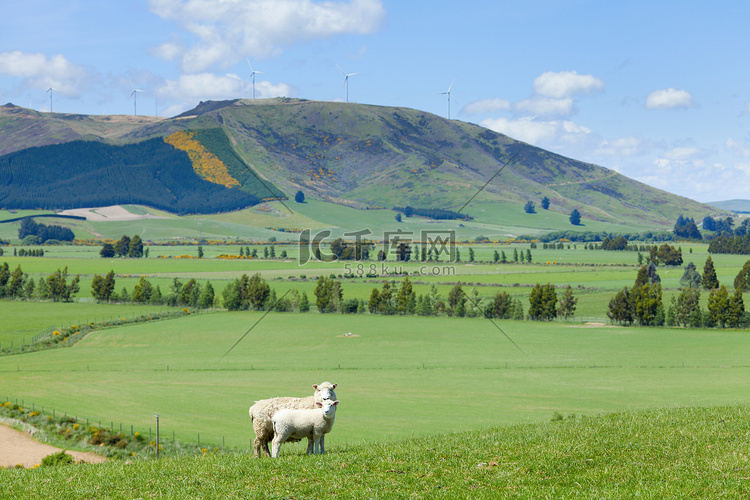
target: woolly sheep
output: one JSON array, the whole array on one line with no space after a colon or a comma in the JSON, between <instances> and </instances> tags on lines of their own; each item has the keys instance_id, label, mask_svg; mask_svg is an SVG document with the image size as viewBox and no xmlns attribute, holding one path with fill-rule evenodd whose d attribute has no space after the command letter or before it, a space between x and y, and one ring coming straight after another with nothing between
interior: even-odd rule
<instances>
[{"instance_id":1,"label":"woolly sheep","mask_svg":"<svg viewBox=\"0 0 750 500\"><path fill-rule=\"evenodd\" d=\"M277 411L284 409L316 409L316 402L327 400L336 400L336 395L334 391L337 385L326 381L313 386L314 394L305 398L287 397L280 397L256 401L254 405L250 407L249 412L256 437L254 443L254 456L261 458L261 448L267 457L271 455L268 444L274 437L272 418ZM289 439L291 443L300 439Z\"/></svg>"},{"instance_id":2,"label":"woolly sheep","mask_svg":"<svg viewBox=\"0 0 750 500\"><path fill-rule=\"evenodd\" d=\"M278 411L272 418L274 433L272 444L272 457L277 459L281 444L292 439L300 440L304 438L308 439L307 453L325 453L323 439L325 434L331 431L335 418L335 411L339 401L324 400L315 404L320 408L312 409L286 409Z\"/></svg>"}]
</instances>

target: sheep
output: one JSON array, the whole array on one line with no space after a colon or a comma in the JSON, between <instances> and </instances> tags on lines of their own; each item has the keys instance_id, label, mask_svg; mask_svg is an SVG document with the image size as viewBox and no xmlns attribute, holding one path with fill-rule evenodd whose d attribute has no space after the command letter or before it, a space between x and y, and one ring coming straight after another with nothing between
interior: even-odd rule
<instances>
[{"instance_id":1,"label":"sheep","mask_svg":"<svg viewBox=\"0 0 750 500\"><path fill-rule=\"evenodd\" d=\"M308 441L307 454L315 453L324 454L324 435L331 431L335 418L335 411L339 401L324 400L315 404L320 408L312 409L286 409L278 411L272 418L274 433L272 444L272 457L277 459L281 444L292 439L299 440L307 437Z\"/></svg>"},{"instance_id":2,"label":"sheep","mask_svg":"<svg viewBox=\"0 0 750 500\"><path fill-rule=\"evenodd\" d=\"M337 385L329 382L324 382L317 385L313 385L314 395L302 398L288 397L280 397L256 401L254 405L250 407L249 412L255 434L254 449L255 457L261 458L261 448L267 457L271 457L268 444L274 437L272 418L277 411L284 409L316 409L316 402L321 402L325 400L336 400L336 395L334 391ZM288 441L297 441L297 439L291 439Z\"/></svg>"}]
</instances>

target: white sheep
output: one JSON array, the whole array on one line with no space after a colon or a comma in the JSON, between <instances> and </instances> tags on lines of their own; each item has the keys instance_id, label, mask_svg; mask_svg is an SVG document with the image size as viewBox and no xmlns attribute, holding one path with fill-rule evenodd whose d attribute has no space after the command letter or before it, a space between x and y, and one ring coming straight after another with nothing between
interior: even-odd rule
<instances>
[{"instance_id":1,"label":"white sheep","mask_svg":"<svg viewBox=\"0 0 750 500\"><path fill-rule=\"evenodd\" d=\"M325 453L324 446L324 435L331 431L335 418L335 411L339 401L324 400L315 404L320 408L312 409L286 409L278 411L272 418L274 433L272 444L272 457L277 459L281 444L292 439L299 440L307 437L308 441L307 453Z\"/></svg>"},{"instance_id":2,"label":"white sheep","mask_svg":"<svg viewBox=\"0 0 750 500\"><path fill-rule=\"evenodd\" d=\"M254 456L261 458L261 448L267 456L271 456L268 445L274 436L272 417L281 409L316 409L316 402L336 399L335 389L337 385L329 382L324 382L317 385L313 385L314 395L302 398L290 397L280 397L256 401L254 405L250 407L249 412L256 437L254 443ZM289 442L300 440L291 438Z\"/></svg>"}]
</instances>

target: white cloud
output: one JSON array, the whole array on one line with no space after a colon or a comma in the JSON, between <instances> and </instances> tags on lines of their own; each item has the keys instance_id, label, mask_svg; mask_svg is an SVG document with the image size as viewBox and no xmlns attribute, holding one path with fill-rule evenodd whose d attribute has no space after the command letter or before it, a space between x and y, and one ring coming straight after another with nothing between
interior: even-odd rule
<instances>
[{"instance_id":1,"label":"white cloud","mask_svg":"<svg viewBox=\"0 0 750 500\"><path fill-rule=\"evenodd\" d=\"M228 74L222 76L209 73L199 73L201 74L181 75L178 80L166 80L165 84L158 91L159 95L181 101L198 99L203 100L216 100L232 98L237 98L247 91L245 83L238 75Z\"/></svg>"},{"instance_id":2,"label":"white cloud","mask_svg":"<svg viewBox=\"0 0 750 500\"><path fill-rule=\"evenodd\" d=\"M70 97L77 97L82 89L86 81L87 73L83 67L73 64L60 54L49 57L41 53L25 53L20 51L0 52L0 73L13 77L24 78L27 85L33 88L46 90L52 86L57 93Z\"/></svg>"},{"instance_id":3,"label":"white cloud","mask_svg":"<svg viewBox=\"0 0 750 500\"><path fill-rule=\"evenodd\" d=\"M733 138L729 138L725 143L725 147L736 156L744 158L750 158L750 146L742 142L737 141Z\"/></svg>"},{"instance_id":4,"label":"white cloud","mask_svg":"<svg viewBox=\"0 0 750 500\"><path fill-rule=\"evenodd\" d=\"M551 147L563 143L577 143L592 133L590 129L576 124L570 121L537 121L530 117L523 117L516 120L512 120L504 118L488 119L483 121L480 125L533 145L544 147Z\"/></svg>"},{"instance_id":5,"label":"white cloud","mask_svg":"<svg viewBox=\"0 0 750 500\"><path fill-rule=\"evenodd\" d=\"M612 156L619 157L628 156L632 156L642 153L644 146L644 141L640 138L632 136L629 136L611 140L604 140L594 152L595 155Z\"/></svg>"},{"instance_id":6,"label":"white cloud","mask_svg":"<svg viewBox=\"0 0 750 500\"><path fill-rule=\"evenodd\" d=\"M197 104L197 101L233 99L243 96L250 99L252 92L252 85L235 74L218 75L211 73L201 73L197 74L182 75L176 80L167 80L157 91L160 96L172 100L179 102L164 111L166 115L171 116ZM283 83L276 84L266 81L256 81L256 98L267 98L283 96L290 96L294 94L292 87Z\"/></svg>"},{"instance_id":7,"label":"white cloud","mask_svg":"<svg viewBox=\"0 0 750 500\"><path fill-rule=\"evenodd\" d=\"M184 70L190 73L203 71L212 66L228 67L245 57L265 57L279 53L282 47L301 41L320 39L343 34L369 34L378 30L386 13L380 0L344 0L316 3L311 0L150 0L152 11L163 18L175 21L198 39L189 48L175 42L168 42L155 49L154 53L168 59L180 59Z\"/></svg>"},{"instance_id":8,"label":"white cloud","mask_svg":"<svg viewBox=\"0 0 750 500\"><path fill-rule=\"evenodd\" d=\"M691 94L684 90L679 90L672 88L653 91L647 96L646 105L645 105L647 109L660 109L683 108L688 108L693 106L693 99Z\"/></svg>"},{"instance_id":9,"label":"white cloud","mask_svg":"<svg viewBox=\"0 0 750 500\"><path fill-rule=\"evenodd\" d=\"M561 98L563 99L536 96L527 99L516 104L515 109L522 112L530 113L535 115L550 116L568 116L572 114L574 109L572 98Z\"/></svg>"},{"instance_id":10,"label":"white cloud","mask_svg":"<svg viewBox=\"0 0 750 500\"><path fill-rule=\"evenodd\" d=\"M665 152L663 156L668 160L683 162L694 159L698 157L704 153L698 148L694 146L686 146L684 147L676 147L670 150Z\"/></svg>"},{"instance_id":11,"label":"white cloud","mask_svg":"<svg viewBox=\"0 0 750 500\"><path fill-rule=\"evenodd\" d=\"M604 81L591 75L580 75L575 71L552 72L550 71L542 74L534 80L534 89L536 93L542 96L558 99L568 98L578 94L587 94L596 91L601 91L604 87Z\"/></svg>"},{"instance_id":12,"label":"white cloud","mask_svg":"<svg viewBox=\"0 0 750 500\"><path fill-rule=\"evenodd\" d=\"M511 104L508 100L496 98L490 98L477 101L467 104L461 111L461 113L472 115L476 114L493 113L509 110L511 109Z\"/></svg>"}]
</instances>

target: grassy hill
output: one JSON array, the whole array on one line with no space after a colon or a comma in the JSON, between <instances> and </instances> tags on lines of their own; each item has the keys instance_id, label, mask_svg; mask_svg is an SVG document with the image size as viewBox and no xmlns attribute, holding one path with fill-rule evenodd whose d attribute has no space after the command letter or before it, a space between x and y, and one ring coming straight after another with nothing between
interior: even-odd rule
<instances>
[{"instance_id":1,"label":"grassy hill","mask_svg":"<svg viewBox=\"0 0 750 500\"><path fill-rule=\"evenodd\" d=\"M729 200L709 202L705 204L724 210L740 213L750 213L750 200L738 199L732 199L734 200Z\"/></svg>"},{"instance_id":2,"label":"grassy hill","mask_svg":"<svg viewBox=\"0 0 750 500\"><path fill-rule=\"evenodd\" d=\"M747 498L750 469L746 439L750 431L748 407L729 406L708 408L678 408L578 418L573 416L544 424L526 425L426 437L387 444L362 444L328 447L326 456L306 456L282 446L281 458L256 460L248 454L231 455L213 454L198 457L43 468L31 470L0 470L0 498L143 498L155 496L170 498L409 498L687 498ZM451 398L445 403L461 405L461 399Z\"/></svg>"},{"instance_id":3,"label":"grassy hill","mask_svg":"<svg viewBox=\"0 0 750 500\"><path fill-rule=\"evenodd\" d=\"M449 209L475 216L479 204L521 205L530 200L538 205L545 195L551 200L551 211L567 216L576 207L587 221L662 229L669 229L680 214L696 218L708 215L725 215L721 210L641 184L606 168L566 158L469 123L446 119L413 109L279 98L266 100L241 100L201 103L197 108L172 119L157 119L44 114L9 106L0 109L0 153L36 146L79 139L114 141L118 144L136 143L185 131L220 159L242 188L261 199L281 193L291 194L300 189L308 196L356 208L406 206ZM221 145L215 139L220 128L226 138ZM61 198L60 209L68 200ZM15 189L12 182L6 188Z\"/></svg>"}]
</instances>

